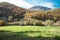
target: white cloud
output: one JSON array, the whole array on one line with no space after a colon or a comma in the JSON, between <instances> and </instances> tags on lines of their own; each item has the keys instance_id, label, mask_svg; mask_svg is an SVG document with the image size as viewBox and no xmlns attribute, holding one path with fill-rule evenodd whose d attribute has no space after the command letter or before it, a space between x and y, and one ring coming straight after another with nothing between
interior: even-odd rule
<instances>
[{"instance_id":1,"label":"white cloud","mask_svg":"<svg viewBox=\"0 0 60 40\"><path fill-rule=\"evenodd\" d=\"M41 3L40 6L46 6L44 7L54 8L54 4L50 2L43 2L45 3Z\"/></svg>"},{"instance_id":2,"label":"white cloud","mask_svg":"<svg viewBox=\"0 0 60 40\"><path fill-rule=\"evenodd\" d=\"M23 0L0 0L0 2L8 2L16 5L24 8L29 8L33 6L34 5L32 5L28 3Z\"/></svg>"}]
</instances>

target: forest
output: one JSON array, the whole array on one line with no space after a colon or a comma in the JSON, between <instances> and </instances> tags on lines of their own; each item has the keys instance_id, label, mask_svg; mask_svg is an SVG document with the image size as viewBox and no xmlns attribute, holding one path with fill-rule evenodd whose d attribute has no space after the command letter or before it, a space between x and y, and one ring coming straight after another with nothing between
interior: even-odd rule
<instances>
[{"instance_id":1,"label":"forest","mask_svg":"<svg viewBox=\"0 0 60 40\"><path fill-rule=\"evenodd\" d=\"M17 6L6 2L2 2L1 4L0 2L0 26L13 25L21 25L19 26L24 25L30 25L43 26L51 25L52 26L59 26L60 24L60 8L48 10L46 11L38 10L40 11L35 11L23 8Z\"/></svg>"}]
</instances>

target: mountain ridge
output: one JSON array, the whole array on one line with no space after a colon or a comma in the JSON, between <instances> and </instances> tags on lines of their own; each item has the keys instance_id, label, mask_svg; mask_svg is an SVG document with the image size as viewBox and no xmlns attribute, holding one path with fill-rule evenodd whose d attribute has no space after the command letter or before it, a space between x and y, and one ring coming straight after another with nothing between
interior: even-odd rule
<instances>
[{"instance_id":1,"label":"mountain ridge","mask_svg":"<svg viewBox=\"0 0 60 40\"><path fill-rule=\"evenodd\" d=\"M45 11L50 10L53 8L49 8L44 6L35 6L28 9L31 10L38 10L36 11L40 10L44 11L47 10Z\"/></svg>"}]
</instances>

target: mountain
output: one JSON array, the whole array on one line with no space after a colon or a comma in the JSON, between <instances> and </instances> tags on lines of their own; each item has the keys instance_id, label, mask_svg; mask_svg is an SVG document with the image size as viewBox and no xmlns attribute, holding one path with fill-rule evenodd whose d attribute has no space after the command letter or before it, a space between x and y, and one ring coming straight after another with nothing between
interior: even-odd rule
<instances>
[{"instance_id":1,"label":"mountain","mask_svg":"<svg viewBox=\"0 0 60 40\"><path fill-rule=\"evenodd\" d=\"M16 5L5 2L0 2L0 19L6 21L17 21L25 16L23 16L25 13L26 9L16 6Z\"/></svg>"},{"instance_id":2,"label":"mountain","mask_svg":"<svg viewBox=\"0 0 60 40\"><path fill-rule=\"evenodd\" d=\"M52 9L47 7L41 6L35 6L28 9L31 10L43 10L43 11L47 10L51 10Z\"/></svg>"},{"instance_id":3,"label":"mountain","mask_svg":"<svg viewBox=\"0 0 60 40\"><path fill-rule=\"evenodd\" d=\"M3 20L5 22L6 25L7 23L11 24L12 23L12 24L18 23L18 26L20 22L22 25L28 23L28 25L33 25L29 23L32 22L34 24L34 22L36 22L36 24L39 24L40 25L39 23L36 22L37 19L38 22L40 22L40 19L41 21L46 21L46 20L60 21L60 8L51 10L51 8L43 7L43 6L35 6L35 7L30 8L30 10L29 9L24 9L24 8L19 7L13 4L11 4L6 2L2 2L0 3L0 25L1 25L1 20ZM33 9L35 10L36 9L36 11L32 11ZM47 10L47 11L44 11L44 10ZM35 21L33 22L33 21ZM26 22L24 23L24 22ZM37 9L36 8L37 8ZM29 19L29 20L28 20ZM59 22L58 22L59 23Z\"/></svg>"}]
</instances>

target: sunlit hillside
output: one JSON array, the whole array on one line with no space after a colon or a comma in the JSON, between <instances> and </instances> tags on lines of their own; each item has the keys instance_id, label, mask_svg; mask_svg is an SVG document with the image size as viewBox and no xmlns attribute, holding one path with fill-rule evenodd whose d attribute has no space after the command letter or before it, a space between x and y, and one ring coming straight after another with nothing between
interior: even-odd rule
<instances>
[{"instance_id":1,"label":"sunlit hillside","mask_svg":"<svg viewBox=\"0 0 60 40\"><path fill-rule=\"evenodd\" d=\"M18 22L18 23L16 23L17 25L37 25L38 24L39 26L41 26L40 24L45 25L44 23L46 23L46 25L56 25L57 24L57 25L60 25L60 8L57 9L51 9L51 10L43 11L43 10L29 10L29 9L22 8L6 2L2 2L0 3L0 20L3 21L3 23L2 22L0 22L0 25L3 25L4 24L4 25L8 25L10 22L13 26L14 22ZM33 23L30 22L34 21ZM37 20L37 22L36 21ZM20 23L22 23L20 24ZM33 19L33 20L32 19ZM49 21L48 21L49 20ZM19 22L18 21L19 21Z\"/></svg>"}]
</instances>

